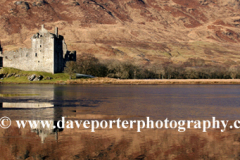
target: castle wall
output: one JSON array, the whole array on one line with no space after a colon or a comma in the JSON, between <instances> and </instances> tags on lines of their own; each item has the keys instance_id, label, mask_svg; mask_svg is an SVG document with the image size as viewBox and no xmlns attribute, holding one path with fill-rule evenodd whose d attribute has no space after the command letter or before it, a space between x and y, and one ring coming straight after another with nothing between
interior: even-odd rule
<instances>
[{"instance_id":1,"label":"castle wall","mask_svg":"<svg viewBox=\"0 0 240 160\"><path fill-rule=\"evenodd\" d=\"M33 65L33 61L31 61L32 58L31 49L28 49L24 48L16 51L5 51L3 55L3 65L4 67L8 67L15 68L23 70L29 70L29 66Z\"/></svg>"},{"instance_id":2,"label":"castle wall","mask_svg":"<svg viewBox=\"0 0 240 160\"><path fill-rule=\"evenodd\" d=\"M53 68L54 64L53 60L54 58L54 50L52 46L54 45L54 37L48 37L50 36L44 37L44 36L40 38L33 38L32 41L32 49L25 49L27 48L16 50L18 51L5 51L3 57L3 66L6 67L16 68L21 70L30 71L42 71L51 73L55 73Z\"/></svg>"},{"instance_id":3,"label":"castle wall","mask_svg":"<svg viewBox=\"0 0 240 160\"><path fill-rule=\"evenodd\" d=\"M32 49L20 49L17 51L10 51L4 52L3 61L3 66L6 67L16 68L21 70L30 71L41 71L53 73L53 53L51 54L35 52L32 52Z\"/></svg>"}]
</instances>

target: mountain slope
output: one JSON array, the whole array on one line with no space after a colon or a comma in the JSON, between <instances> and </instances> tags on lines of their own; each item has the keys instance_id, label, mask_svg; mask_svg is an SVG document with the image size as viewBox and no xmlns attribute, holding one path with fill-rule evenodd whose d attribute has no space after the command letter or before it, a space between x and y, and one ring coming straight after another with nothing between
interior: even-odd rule
<instances>
[{"instance_id":1,"label":"mountain slope","mask_svg":"<svg viewBox=\"0 0 240 160\"><path fill-rule=\"evenodd\" d=\"M0 30L1 34L0 37L4 50L13 50L22 47L31 47L30 37L39 30L41 24L45 24L45 27L52 32L55 26L59 26L59 33L64 36L69 49L75 49L79 53L85 52L94 54L101 59L112 58L127 60L134 60L140 62L151 62L172 61L178 63L184 62L188 57L200 57L211 63L238 63L240 59L239 53L240 31L240 2L236 0L132 0L55 0L33 0L23 1L1 0L0 5L3 6L0 12Z\"/></svg>"}]
</instances>

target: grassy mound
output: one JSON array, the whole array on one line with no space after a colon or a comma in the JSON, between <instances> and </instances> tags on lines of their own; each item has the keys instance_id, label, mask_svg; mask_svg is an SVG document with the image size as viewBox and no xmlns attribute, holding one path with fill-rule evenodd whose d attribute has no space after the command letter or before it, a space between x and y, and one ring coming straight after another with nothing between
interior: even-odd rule
<instances>
[{"instance_id":1,"label":"grassy mound","mask_svg":"<svg viewBox=\"0 0 240 160\"><path fill-rule=\"evenodd\" d=\"M6 83L62 83L68 80L69 78L69 76L68 75L64 73L60 73L54 74L45 72L31 71L23 71L18 69L3 67L0 71L0 75L2 79L1 78L0 82ZM28 80L28 76L34 75L32 74L34 74L37 76L43 76L43 79L40 81L31 81L31 82Z\"/></svg>"}]
</instances>

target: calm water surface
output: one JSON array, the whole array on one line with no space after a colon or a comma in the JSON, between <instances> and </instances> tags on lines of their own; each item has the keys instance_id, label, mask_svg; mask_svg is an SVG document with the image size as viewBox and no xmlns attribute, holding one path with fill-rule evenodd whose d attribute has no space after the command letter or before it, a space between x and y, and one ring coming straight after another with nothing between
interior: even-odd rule
<instances>
[{"instance_id":1,"label":"calm water surface","mask_svg":"<svg viewBox=\"0 0 240 160\"><path fill-rule=\"evenodd\" d=\"M37 109L29 109L32 107L25 104L42 103L51 103L54 107L55 117L61 117L65 110L74 111L76 109L80 110L82 114L115 115L125 115L136 118L149 116L154 119L162 119L167 117L173 119L202 119L206 118L208 119L214 116L220 119L240 119L240 85L0 85L0 94L13 96L2 96L0 100L2 107L0 111L0 114L9 116L15 119L20 118L51 118L46 114L41 114L41 110ZM6 102L9 103L8 107L4 107ZM15 107L11 108L11 103L13 103ZM14 96L15 93L20 95L18 96Z\"/></svg>"}]
</instances>

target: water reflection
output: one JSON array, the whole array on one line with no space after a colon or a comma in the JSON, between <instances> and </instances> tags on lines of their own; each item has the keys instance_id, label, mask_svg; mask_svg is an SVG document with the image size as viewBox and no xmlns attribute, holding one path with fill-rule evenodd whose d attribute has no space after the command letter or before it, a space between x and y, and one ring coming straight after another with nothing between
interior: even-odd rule
<instances>
[{"instance_id":1,"label":"water reflection","mask_svg":"<svg viewBox=\"0 0 240 160\"><path fill-rule=\"evenodd\" d=\"M86 86L82 85L67 86L55 85L0 85L0 95L7 95L0 98L0 117L7 116L14 120L50 120L54 126L63 116L71 120L94 119L102 120L119 118L124 119L143 119L148 116L155 120L168 118L171 119L210 119L215 116L219 119L239 119L240 93L240 85L186 85L142 86L90 85ZM178 133L177 130L170 130L144 129L141 133L137 133L136 130L120 129L97 130L95 134L90 131L76 128L72 129L61 129L57 128L53 129L44 128L40 125L31 129L29 126L24 129L19 129L15 124L6 130L0 129L0 148L5 150L0 155L0 159L111 159L231 159L239 159L240 147L240 135L238 130L227 131L226 133L221 133L217 130L212 130L207 133L203 133L198 130L189 130L184 133Z\"/></svg>"},{"instance_id":2,"label":"water reflection","mask_svg":"<svg viewBox=\"0 0 240 160\"><path fill-rule=\"evenodd\" d=\"M60 119L63 115L63 110L66 106L70 110L75 110L71 108L80 107L84 108L89 106L89 108L98 106L102 99L93 99L81 97L79 93L72 91L66 87L65 88L61 86L55 85L4 85L0 87L0 94L3 95L0 99L0 116L4 116L8 115L12 119L22 119L43 120L52 119L56 120Z\"/></svg>"},{"instance_id":3,"label":"water reflection","mask_svg":"<svg viewBox=\"0 0 240 160\"><path fill-rule=\"evenodd\" d=\"M63 130L62 128L58 128L57 125L57 121L49 120L48 121L51 125L48 126L50 127L44 127L40 124L42 123L38 123L38 125L33 127L32 129L31 127L31 132L35 132L40 138L41 139L41 143L44 143L46 138L51 135L54 135L55 136L55 140L58 141L58 136L59 132L62 132ZM54 128L55 127L57 128Z\"/></svg>"},{"instance_id":4,"label":"water reflection","mask_svg":"<svg viewBox=\"0 0 240 160\"><path fill-rule=\"evenodd\" d=\"M2 104L1 102L3 114L4 112L5 114L4 109L14 109L10 111L14 113L23 112L27 112L25 113L27 116L22 117L22 113L21 116L11 116L18 120L23 121L23 119L26 123L26 120L35 120L36 123L37 121L37 125L33 125L33 127L28 129L32 131L30 132L35 132L40 138L41 139L41 143L44 143L46 138L49 136L53 135L55 136L55 140L58 141L58 136L59 132L61 132L64 130L62 128L58 128L57 121L59 119L63 116L62 113L62 108L52 108L55 106L51 103L11 103L3 102ZM44 126L40 123L42 122L46 123L45 122L44 119L46 120L47 118L47 122L50 124L47 128L47 125L43 127ZM25 109L23 110L14 110L16 109Z\"/></svg>"},{"instance_id":5,"label":"water reflection","mask_svg":"<svg viewBox=\"0 0 240 160\"><path fill-rule=\"evenodd\" d=\"M12 86L8 86L8 90L1 90L3 97L0 104L1 110L1 116L6 116L7 115L13 119L22 120L45 120L47 119L51 126L47 127L42 127L41 123L37 123L37 126L33 126L30 130L35 133L40 137L42 143L44 143L46 138L54 134L56 142L58 139L58 134L63 131L63 129L59 129L56 124L58 119L62 117L62 108L55 108L57 103L54 103L55 95L59 96L59 92L55 92L54 86L47 86L49 87L42 86L38 86L26 89L23 89L27 86L21 86L14 88L14 93L12 90ZM52 126L56 126L55 128Z\"/></svg>"},{"instance_id":6,"label":"water reflection","mask_svg":"<svg viewBox=\"0 0 240 160\"><path fill-rule=\"evenodd\" d=\"M1 106L1 108L36 108L34 109L41 108L49 108L54 107L54 104L52 103L14 103L4 102L0 104Z\"/></svg>"}]
</instances>

